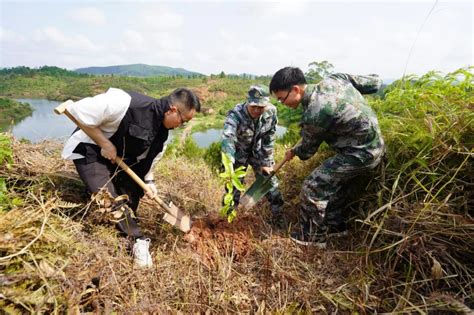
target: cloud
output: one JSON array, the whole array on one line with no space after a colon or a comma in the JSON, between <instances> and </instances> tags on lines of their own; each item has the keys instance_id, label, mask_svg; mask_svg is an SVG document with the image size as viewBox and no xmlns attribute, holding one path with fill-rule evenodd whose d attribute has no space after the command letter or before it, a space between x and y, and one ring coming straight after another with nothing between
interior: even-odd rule
<instances>
[{"instance_id":1,"label":"cloud","mask_svg":"<svg viewBox=\"0 0 474 315\"><path fill-rule=\"evenodd\" d=\"M128 52L133 51L131 52L144 51L145 49L145 41L141 33L134 30L126 30L122 35L122 37L119 43L119 47L121 51L126 52Z\"/></svg>"},{"instance_id":2,"label":"cloud","mask_svg":"<svg viewBox=\"0 0 474 315\"><path fill-rule=\"evenodd\" d=\"M13 31L6 29L0 26L0 41L2 42L6 42L21 43L25 41L25 37L22 35Z\"/></svg>"},{"instance_id":3,"label":"cloud","mask_svg":"<svg viewBox=\"0 0 474 315\"><path fill-rule=\"evenodd\" d=\"M141 32L132 29L128 29L121 34L120 39L117 44L112 43L110 48L108 50L113 52L124 60L130 60L125 63L147 63L155 65L177 66L181 67L184 58L183 51L183 44L181 38L175 36L170 32Z\"/></svg>"},{"instance_id":4,"label":"cloud","mask_svg":"<svg viewBox=\"0 0 474 315\"><path fill-rule=\"evenodd\" d=\"M108 4L69 4L52 6L49 2L27 7L35 13L27 19L18 13L26 11L26 5L18 9L7 2L8 16L4 14L0 29L1 56L5 65L34 65L53 64L66 67L138 63L146 63L182 67L204 73L242 73L269 74L286 65L299 66L306 72L309 62L327 60L335 66L335 70L353 73L378 73L387 78L399 77L407 65L407 73L423 73L432 69L451 71L458 67L472 62L472 4L460 4L441 0L419 33L420 28L434 2L375 1L357 2L296 1L292 2L243 0L186 1L177 3L146 0L123 5L126 1L107 0ZM113 6L114 20L105 8ZM414 44L412 54L408 58L410 49ZM51 17L52 11L59 16ZM108 20L98 9L104 11Z\"/></svg>"},{"instance_id":5,"label":"cloud","mask_svg":"<svg viewBox=\"0 0 474 315\"><path fill-rule=\"evenodd\" d=\"M137 16L128 24L128 28L122 31L119 35L117 42L111 42L109 49L125 60L130 60L126 63L147 63L156 65L177 66L181 67L184 62L184 46L182 32L182 28L184 24L184 20L182 16L163 4L142 6Z\"/></svg>"},{"instance_id":6,"label":"cloud","mask_svg":"<svg viewBox=\"0 0 474 315\"><path fill-rule=\"evenodd\" d=\"M41 45L46 47L50 46L57 49L88 51L91 52L96 52L102 48L98 45L94 44L89 38L81 34L77 35L69 36L66 35L58 29L51 26L50 26L33 31L33 40L36 44Z\"/></svg>"},{"instance_id":7,"label":"cloud","mask_svg":"<svg viewBox=\"0 0 474 315\"><path fill-rule=\"evenodd\" d=\"M262 62L267 56L263 54L265 47L261 47L259 43L262 40L257 36L253 36L250 40L247 33L241 33L234 29L218 29L216 32L214 41L208 46L212 49L206 50L201 46L200 50L193 52L188 58L189 67L196 71L200 71L204 73L225 71L227 73L238 73L249 72L253 73L261 71L256 71L256 63Z\"/></svg>"},{"instance_id":8,"label":"cloud","mask_svg":"<svg viewBox=\"0 0 474 315\"><path fill-rule=\"evenodd\" d=\"M205 64L212 64L214 57L211 55L207 53L200 51L196 51L198 52L194 52L193 56L198 62L198 64L204 63Z\"/></svg>"},{"instance_id":9,"label":"cloud","mask_svg":"<svg viewBox=\"0 0 474 315\"><path fill-rule=\"evenodd\" d=\"M71 12L70 13L71 18L79 22L94 26L102 26L106 24L106 19L104 14L98 9L94 7L83 7L75 10Z\"/></svg>"},{"instance_id":10,"label":"cloud","mask_svg":"<svg viewBox=\"0 0 474 315\"><path fill-rule=\"evenodd\" d=\"M268 16L273 17L285 17L298 15L306 9L308 1L294 0L290 2L280 2L272 3L271 7L268 3L265 4L268 9L266 12Z\"/></svg>"},{"instance_id":11,"label":"cloud","mask_svg":"<svg viewBox=\"0 0 474 315\"><path fill-rule=\"evenodd\" d=\"M284 42L289 40L290 39L290 35L288 33L279 31L281 32L277 32L270 35L270 40L278 43L279 42Z\"/></svg>"},{"instance_id":12,"label":"cloud","mask_svg":"<svg viewBox=\"0 0 474 315\"><path fill-rule=\"evenodd\" d=\"M141 21L141 29L148 31L160 31L175 30L180 28L183 24L184 19L182 15L178 14L173 11L168 7L164 5L152 5L141 11L139 20Z\"/></svg>"}]
</instances>

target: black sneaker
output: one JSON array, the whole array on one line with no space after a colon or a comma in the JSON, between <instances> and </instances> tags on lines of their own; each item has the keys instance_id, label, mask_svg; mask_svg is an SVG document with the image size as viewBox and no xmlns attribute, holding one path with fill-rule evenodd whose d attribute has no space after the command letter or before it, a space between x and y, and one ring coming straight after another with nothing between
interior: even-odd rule
<instances>
[{"instance_id":1,"label":"black sneaker","mask_svg":"<svg viewBox=\"0 0 474 315\"><path fill-rule=\"evenodd\" d=\"M327 244L327 238L325 234L314 234L312 235L300 232L293 232L290 236L291 240L300 245L307 246L316 246L321 249L325 249Z\"/></svg>"},{"instance_id":2,"label":"black sneaker","mask_svg":"<svg viewBox=\"0 0 474 315\"><path fill-rule=\"evenodd\" d=\"M342 224L334 225L328 225L327 232L327 236L330 237L338 237L347 236L348 234L347 225L344 223L340 223Z\"/></svg>"},{"instance_id":3,"label":"black sneaker","mask_svg":"<svg viewBox=\"0 0 474 315\"><path fill-rule=\"evenodd\" d=\"M290 239L296 243L300 245L307 246L316 246L322 249L326 249L327 237L326 232L311 232L311 229L307 226L302 224L300 231L294 232L290 234Z\"/></svg>"}]
</instances>

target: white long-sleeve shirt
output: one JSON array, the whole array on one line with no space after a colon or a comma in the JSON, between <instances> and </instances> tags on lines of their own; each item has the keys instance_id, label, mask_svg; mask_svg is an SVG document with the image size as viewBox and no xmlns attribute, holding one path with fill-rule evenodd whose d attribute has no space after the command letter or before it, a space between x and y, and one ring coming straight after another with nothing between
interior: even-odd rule
<instances>
[{"instance_id":1,"label":"white long-sleeve shirt","mask_svg":"<svg viewBox=\"0 0 474 315\"><path fill-rule=\"evenodd\" d=\"M131 96L123 90L115 88L109 88L106 92L95 96L82 99L67 106L68 112L78 120L82 124L89 127L98 127L104 133L105 137L110 138L116 132L130 105L131 100ZM68 139L63 149L62 154L63 159L77 159L84 158L83 155L73 152L81 142L94 144L95 142L81 130L78 130ZM166 148L166 143L161 153L157 155L153 161L152 166L145 176L144 180L153 180L153 169L156 164L161 158ZM136 158L138 161L146 157L148 150Z\"/></svg>"}]
</instances>

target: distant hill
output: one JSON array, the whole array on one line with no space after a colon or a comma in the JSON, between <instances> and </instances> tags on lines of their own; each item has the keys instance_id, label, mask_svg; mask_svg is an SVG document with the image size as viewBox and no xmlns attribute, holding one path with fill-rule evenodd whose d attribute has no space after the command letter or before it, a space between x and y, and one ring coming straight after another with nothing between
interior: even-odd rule
<instances>
[{"instance_id":1,"label":"distant hill","mask_svg":"<svg viewBox=\"0 0 474 315\"><path fill-rule=\"evenodd\" d=\"M175 68L164 66L157 66L142 64L133 64L129 65L119 65L115 66L95 67L80 68L73 71L80 73L85 73L95 75L106 75L133 76L141 77L158 76L172 76L176 75L181 76L203 76L203 74L191 71L181 68Z\"/></svg>"},{"instance_id":2,"label":"distant hill","mask_svg":"<svg viewBox=\"0 0 474 315\"><path fill-rule=\"evenodd\" d=\"M257 75L248 73L244 73L238 74L234 73L230 73L226 75L229 77L236 77L248 79L253 79L257 77Z\"/></svg>"},{"instance_id":3,"label":"distant hill","mask_svg":"<svg viewBox=\"0 0 474 315\"><path fill-rule=\"evenodd\" d=\"M32 76L38 74L52 76L60 76L79 77L84 76L84 74L78 73L54 66L45 66L47 65L37 68L31 68L24 66L20 66L9 68L0 68L0 75L15 75Z\"/></svg>"}]
</instances>

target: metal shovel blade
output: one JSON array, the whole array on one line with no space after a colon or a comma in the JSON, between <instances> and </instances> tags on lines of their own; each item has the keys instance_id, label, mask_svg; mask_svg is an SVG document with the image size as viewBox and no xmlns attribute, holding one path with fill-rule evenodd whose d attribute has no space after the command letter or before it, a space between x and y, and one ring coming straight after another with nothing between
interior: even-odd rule
<instances>
[{"instance_id":1,"label":"metal shovel blade","mask_svg":"<svg viewBox=\"0 0 474 315\"><path fill-rule=\"evenodd\" d=\"M154 199L166 212L163 217L164 220L182 231L186 233L190 231L192 223L191 218L182 211L171 202L167 204L160 198L155 194Z\"/></svg>"},{"instance_id":2,"label":"metal shovel blade","mask_svg":"<svg viewBox=\"0 0 474 315\"><path fill-rule=\"evenodd\" d=\"M185 233L189 232L191 229L192 222L190 218L191 217L185 216L179 219L167 213L163 215L164 220L173 226L177 227L179 229Z\"/></svg>"},{"instance_id":3,"label":"metal shovel blade","mask_svg":"<svg viewBox=\"0 0 474 315\"><path fill-rule=\"evenodd\" d=\"M190 230L192 225L192 221L190 217L186 215L177 207L171 202L168 205L167 209L166 209L168 213L165 214L163 218L164 220L172 225L177 227L182 231L186 233Z\"/></svg>"},{"instance_id":4,"label":"metal shovel blade","mask_svg":"<svg viewBox=\"0 0 474 315\"><path fill-rule=\"evenodd\" d=\"M243 197L241 198L240 202L244 207L246 209L253 207L257 202L271 190L273 186L271 180L275 174L288 160L284 159L278 163L274 168L273 172L269 176L264 176L257 174L255 182L251 186L245 193Z\"/></svg>"},{"instance_id":5,"label":"metal shovel blade","mask_svg":"<svg viewBox=\"0 0 474 315\"><path fill-rule=\"evenodd\" d=\"M255 181L240 200L240 204L242 204L245 209L249 209L254 206L257 202L271 190L273 186L270 179L274 175L268 177L258 176Z\"/></svg>"}]
</instances>

